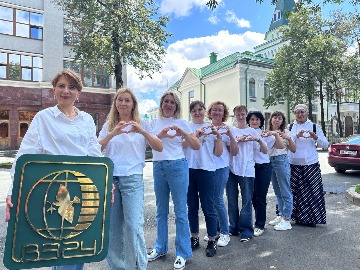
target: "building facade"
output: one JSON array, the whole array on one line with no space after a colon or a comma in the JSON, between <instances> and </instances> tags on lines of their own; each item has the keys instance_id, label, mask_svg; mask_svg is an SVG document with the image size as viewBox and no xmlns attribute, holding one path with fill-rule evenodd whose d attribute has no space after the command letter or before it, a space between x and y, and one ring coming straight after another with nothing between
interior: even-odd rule
<instances>
[{"instance_id":1,"label":"building facade","mask_svg":"<svg viewBox=\"0 0 360 270\"><path fill-rule=\"evenodd\" d=\"M0 130L0 148L7 149L17 149L34 115L40 110L56 104L52 90L51 79L58 71L64 68L71 69L77 72L82 79L84 87L76 107L91 114L99 132L105 120L111 105L112 98L115 92L113 78L107 74L105 70L100 67L86 67L74 62L72 50L73 46L76 41L77 33L76 24L65 17L63 12L52 1L42 0L9 0L0 2ZM126 84L126 68L123 69L124 86Z\"/></svg>"}]
</instances>

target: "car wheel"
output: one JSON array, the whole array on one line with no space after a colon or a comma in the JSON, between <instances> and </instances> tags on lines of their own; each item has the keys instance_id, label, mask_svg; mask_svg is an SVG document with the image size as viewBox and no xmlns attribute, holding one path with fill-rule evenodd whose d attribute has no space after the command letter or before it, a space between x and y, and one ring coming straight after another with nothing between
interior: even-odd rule
<instances>
[{"instance_id":1,"label":"car wheel","mask_svg":"<svg viewBox=\"0 0 360 270\"><path fill-rule=\"evenodd\" d=\"M335 168L335 171L338 173L345 173L346 169L339 168Z\"/></svg>"}]
</instances>

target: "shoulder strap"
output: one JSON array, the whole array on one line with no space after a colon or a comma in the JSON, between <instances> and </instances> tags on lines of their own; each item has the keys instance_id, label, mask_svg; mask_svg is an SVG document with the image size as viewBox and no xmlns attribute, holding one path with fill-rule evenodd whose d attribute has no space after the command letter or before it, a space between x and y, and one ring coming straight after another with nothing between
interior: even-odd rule
<instances>
[{"instance_id":1,"label":"shoulder strap","mask_svg":"<svg viewBox=\"0 0 360 270\"><path fill-rule=\"evenodd\" d=\"M291 123L289 127L289 130L290 132L293 126L293 123Z\"/></svg>"}]
</instances>

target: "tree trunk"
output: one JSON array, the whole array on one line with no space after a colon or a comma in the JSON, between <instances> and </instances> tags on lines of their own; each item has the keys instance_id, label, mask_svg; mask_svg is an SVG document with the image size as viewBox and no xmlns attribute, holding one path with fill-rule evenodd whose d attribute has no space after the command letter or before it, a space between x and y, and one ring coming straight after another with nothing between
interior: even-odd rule
<instances>
[{"instance_id":1,"label":"tree trunk","mask_svg":"<svg viewBox=\"0 0 360 270\"><path fill-rule=\"evenodd\" d=\"M339 101L341 97L340 96L337 92L337 100L336 98L337 102L336 100L337 106L337 119L339 130L339 136L342 137L343 137L343 133L341 120L340 113L340 101Z\"/></svg>"},{"instance_id":2,"label":"tree trunk","mask_svg":"<svg viewBox=\"0 0 360 270\"><path fill-rule=\"evenodd\" d=\"M358 111L359 109L358 114L358 121L357 134L360 134L360 97L359 100L358 105L359 103Z\"/></svg>"},{"instance_id":3,"label":"tree trunk","mask_svg":"<svg viewBox=\"0 0 360 270\"><path fill-rule=\"evenodd\" d=\"M312 96L310 95L308 95L308 110L309 110L308 114L308 118L312 121L313 121L312 108Z\"/></svg>"},{"instance_id":4,"label":"tree trunk","mask_svg":"<svg viewBox=\"0 0 360 270\"><path fill-rule=\"evenodd\" d=\"M324 115L324 100L323 87L323 83L321 79L319 82L320 83L319 87L320 91L320 98L321 114L321 126L325 136L326 136L325 122Z\"/></svg>"},{"instance_id":5,"label":"tree trunk","mask_svg":"<svg viewBox=\"0 0 360 270\"><path fill-rule=\"evenodd\" d=\"M116 84L115 86L116 90L117 90L123 86L122 71L122 64L120 56L120 45L118 41L118 35L116 31L114 31L112 35L113 48L114 56L114 60L115 64L114 68L114 72Z\"/></svg>"}]
</instances>

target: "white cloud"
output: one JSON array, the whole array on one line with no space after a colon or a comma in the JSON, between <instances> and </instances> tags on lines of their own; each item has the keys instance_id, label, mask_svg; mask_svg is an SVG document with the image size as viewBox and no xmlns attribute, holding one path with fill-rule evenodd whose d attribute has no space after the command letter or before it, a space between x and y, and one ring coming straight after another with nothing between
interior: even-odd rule
<instances>
[{"instance_id":1,"label":"white cloud","mask_svg":"<svg viewBox=\"0 0 360 270\"><path fill-rule=\"evenodd\" d=\"M161 13L169 14L174 14L175 17L182 17L189 16L192 8L198 8L202 9L207 8L206 4L209 0L162 0L161 3L160 7Z\"/></svg>"},{"instance_id":2,"label":"white cloud","mask_svg":"<svg viewBox=\"0 0 360 270\"><path fill-rule=\"evenodd\" d=\"M264 34L248 31L242 34L231 34L228 30L223 30L212 36L207 36L182 40L169 45L167 49L167 54L164 59L165 62L161 71L153 75L153 79L147 78L140 80L136 74L133 67L128 67L127 71L128 77L128 86L136 92L137 96L141 96L145 99L151 99L157 102L162 94L177 81L181 78L187 67L200 68L205 66L210 63L209 56L212 51L218 53L218 59L223 58L235 52L253 51L253 47L262 43L264 39Z\"/></svg>"},{"instance_id":3,"label":"white cloud","mask_svg":"<svg viewBox=\"0 0 360 270\"><path fill-rule=\"evenodd\" d=\"M139 102L139 108L140 114L146 114L149 110L158 106L157 102L155 100L149 99L140 99Z\"/></svg>"},{"instance_id":4,"label":"white cloud","mask_svg":"<svg viewBox=\"0 0 360 270\"><path fill-rule=\"evenodd\" d=\"M208 20L210 23L215 25L219 23L220 20L219 19L217 16L218 15L212 14L208 19Z\"/></svg>"},{"instance_id":5,"label":"white cloud","mask_svg":"<svg viewBox=\"0 0 360 270\"><path fill-rule=\"evenodd\" d=\"M230 23L234 23L237 27L242 28L250 28L251 26L249 21L242 18L238 18L234 12L229 10L226 12L226 16L225 20Z\"/></svg>"}]
</instances>

